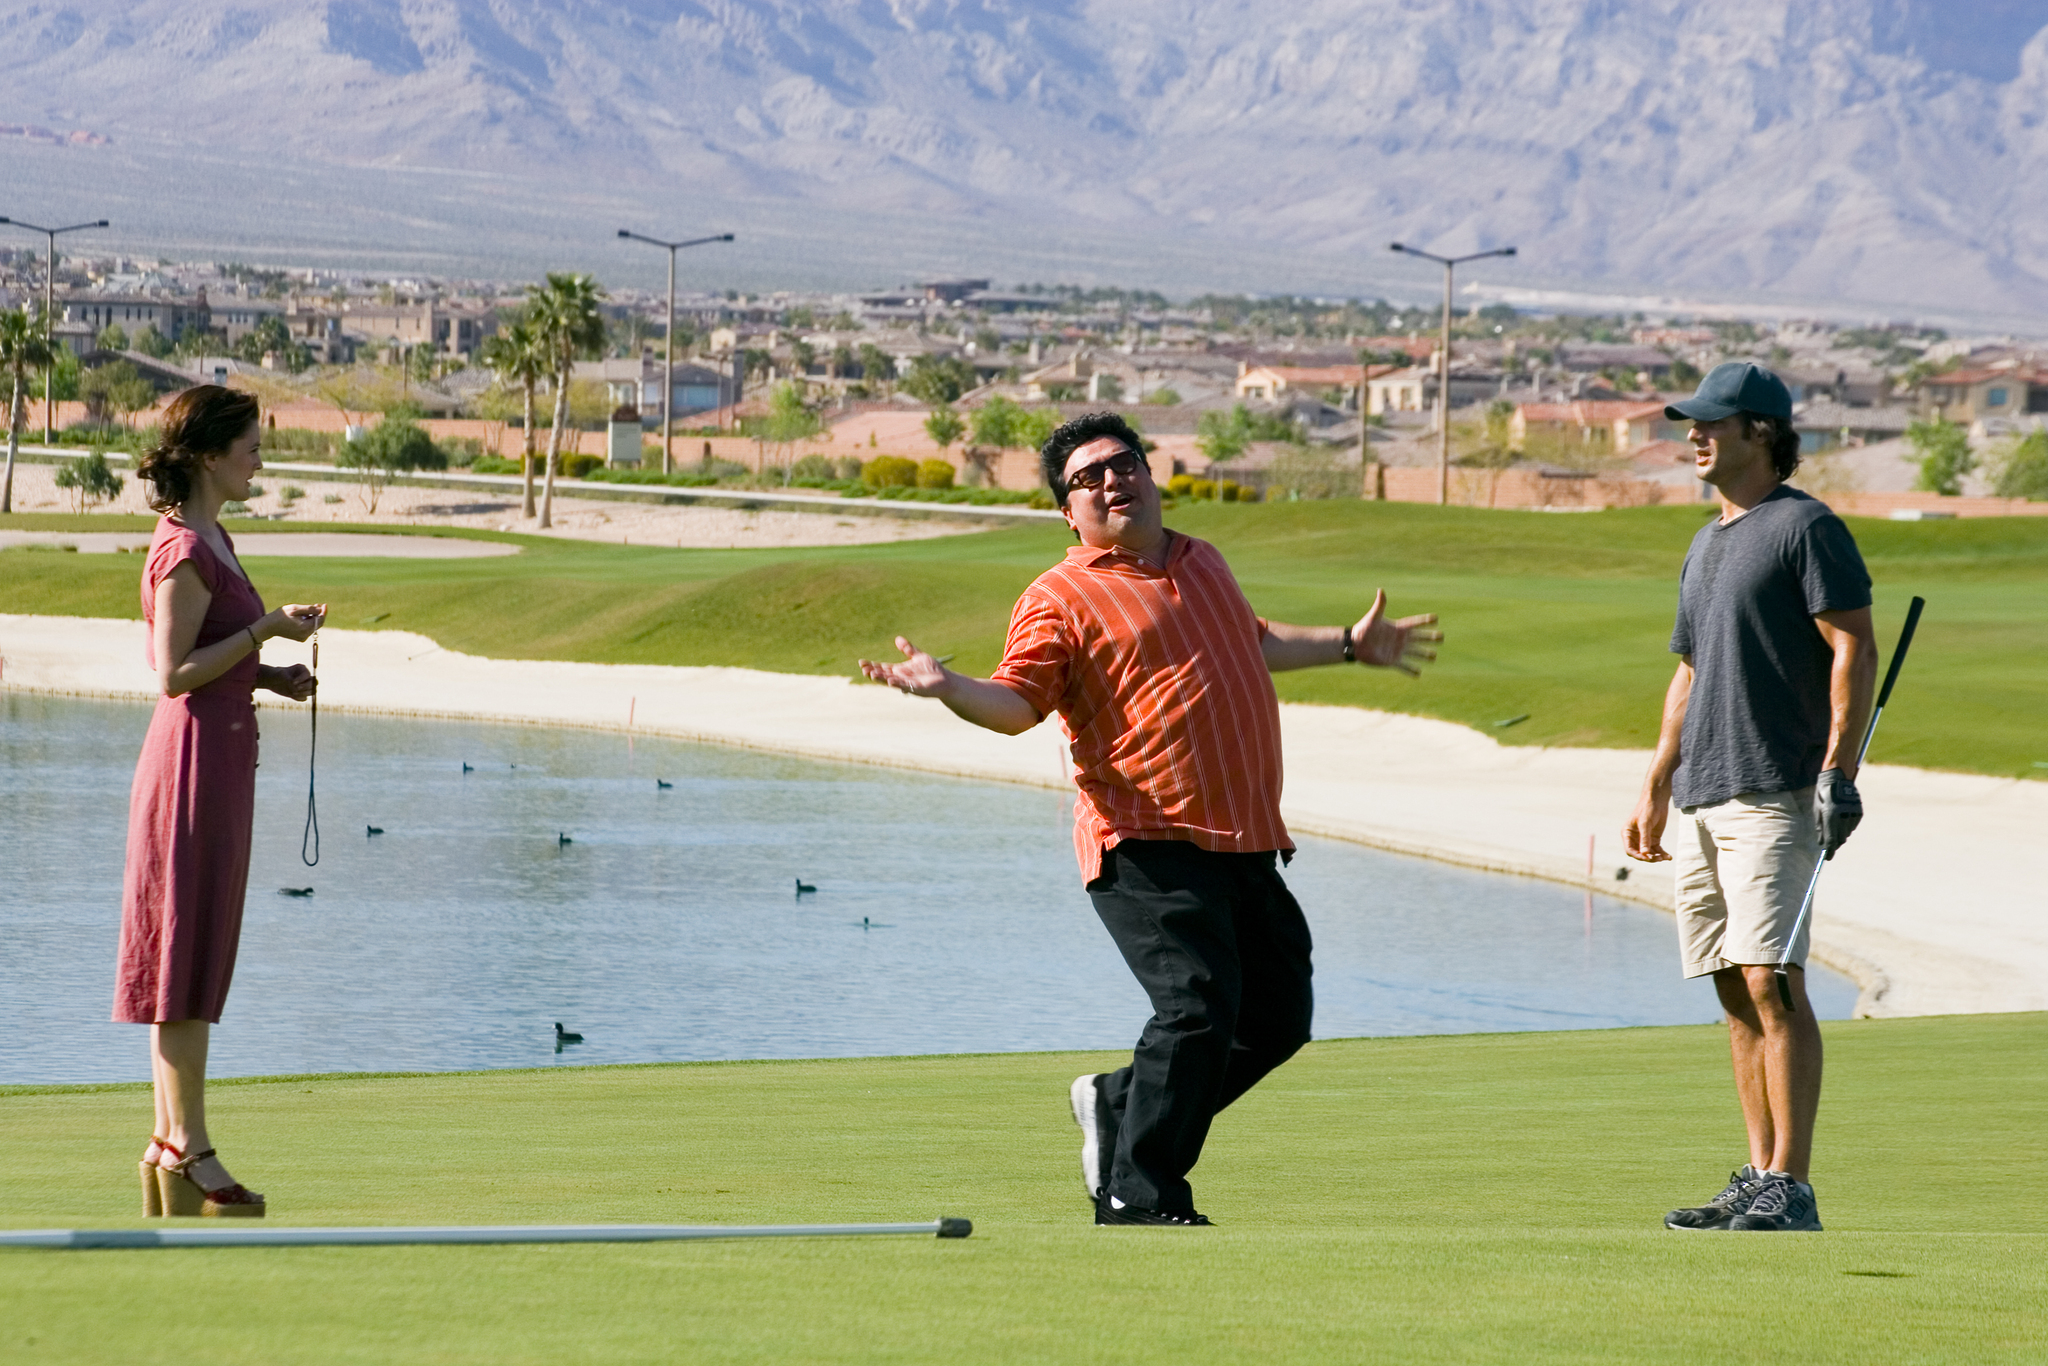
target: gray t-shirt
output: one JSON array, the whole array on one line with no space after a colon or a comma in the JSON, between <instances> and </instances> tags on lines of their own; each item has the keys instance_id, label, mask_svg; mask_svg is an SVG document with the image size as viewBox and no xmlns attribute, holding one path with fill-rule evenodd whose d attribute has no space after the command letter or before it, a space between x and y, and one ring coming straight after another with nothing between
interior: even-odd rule
<instances>
[{"instance_id":1,"label":"gray t-shirt","mask_svg":"<svg viewBox=\"0 0 2048 1366\"><path fill-rule=\"evenodd\" d=\"M1789 486L1782 486L1747 513L1727 525L1712 520L1697 533L1685 560L1671 652L1690 655L1694 674L1673 785L1673 803L1685 809L1746 793L1803 789L1817 781L1829 735L1831 653L1813 621L1815 614L1870 606L1870 579L1850 531L1823 503Z\"/></svg>"}]
</instances>

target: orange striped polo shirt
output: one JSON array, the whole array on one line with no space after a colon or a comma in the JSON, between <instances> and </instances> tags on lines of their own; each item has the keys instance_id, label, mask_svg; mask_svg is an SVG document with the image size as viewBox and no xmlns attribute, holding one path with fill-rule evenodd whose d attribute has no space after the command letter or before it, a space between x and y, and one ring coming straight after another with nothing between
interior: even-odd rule
<instances>
[{"instance_id":1,"label":"orange striped polo shirt","mask_svg":"<svg viewBox=\"0 0 2048 1366\"><path fill-rule=\"evenodd\" d=\"M992 677L1029 701L1042 716L1058 711L1069 739L1078 790L1074 841L1085 883L1100 876L1103 852L1127 837L1178 838L1219 853L1293 849L1279 812L1282 772L1277 699L1260 647L1268 625L1254 614L1220 553L1207 542L1175 533L1163 571L1124 549L1069 548L1064 562L1046 571L1024 592L1013 613L1003 660Z\"/></svg>"}]
</instances>

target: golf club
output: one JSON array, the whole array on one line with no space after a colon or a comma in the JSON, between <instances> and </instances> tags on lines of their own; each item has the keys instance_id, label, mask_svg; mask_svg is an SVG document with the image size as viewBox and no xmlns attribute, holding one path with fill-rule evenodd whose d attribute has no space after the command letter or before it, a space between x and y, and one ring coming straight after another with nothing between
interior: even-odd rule
<instances>
[{"instance_id":1,"label":"golf club","mask_svg":"<svg viewBox=\"0 0 2048 1366\"><path fill-rule=\"evenodd\" d=\"M970 1237L973 1225L967 1218L943 1217L927 1223L731 1226L649 1225L268 1228L262 1227L179 1227L159 1229L68 1229L0 1231L0 1247L71 1249L205 1247L642 1242L741 1238L885 1235L922 1235L948 1239Z\"/></svg>"},{"instance_id":2,"label":"golf club","mask_svg":"<svg viewBox=\"0 0 2048 1366\"><path fill-rule=\"evenodd\" d=\"M311 635L311 668L313 675L314 691L310 697L310 718L308 804L307 820L302 836L301 861L308 867L317 865L319 858L319 840L315 795L315 761L317 749L317 717L318 713L317 682L319 647L318 630Z\"/></svg>"},{"instance_id":3,"label":"golf club","mask_svg":"<svg viewBox=\"0 0 2048 1366\"><path fill-rule=\"evenodd\" d=\"M1911 599L1901 634L1860 747L1857 760L1859 775L1879 721L1897 680L1925 604L1924 599L1916 596ZM1777 989L1781 1002L1788 1012L1795 1009L1789 986L1788 967L1799 933L1807 918L1822 869L1837 851L1829 849L1816 864L1791 933L1788 937L1779 963L1774 970Z\"/></svg>"}]
</instances>

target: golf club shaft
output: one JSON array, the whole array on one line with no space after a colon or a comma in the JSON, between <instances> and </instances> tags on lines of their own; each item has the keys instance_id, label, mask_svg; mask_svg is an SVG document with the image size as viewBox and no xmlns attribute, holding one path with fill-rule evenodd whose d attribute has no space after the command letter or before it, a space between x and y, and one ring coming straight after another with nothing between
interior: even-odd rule
<instances>
[{"instance_id":1,"label":"golf club shaft","mask_svg":"<svg viewBox=\"0 0 2048 1366\"><path fill-rule=\"evenodd\" d=\"M1916 596L1910 600L1908 613L1871 717L1857 753L1859 774L1883 712L1895 685L1925 605L1924 599ZM1775 971L1777 989L1782 1004L1788 1012L1794 1009L1789 984L1788 969L1797 939L1810 911L1822 868L1835 851L1829 849L1816 865L1803 898L1800 909Z\"/></svg>"},{"instance_id":2,"label":"golf club shaft","mask_svg":"<svg viewBox=\"0 0 2048 1366\"><path fill-rule=\"evenodd\" d=\"M632 1225L294 1228L228 1225L150 1229L124 1229L0 1231L0 1246L65 1249L290 1246L346 1246L675 1241L736 1238L913 1235L963 1238L971 1235L971 1221L949 1217L922 1223L875 1224L727 1226Z\"/></svg>"}]
</instances>

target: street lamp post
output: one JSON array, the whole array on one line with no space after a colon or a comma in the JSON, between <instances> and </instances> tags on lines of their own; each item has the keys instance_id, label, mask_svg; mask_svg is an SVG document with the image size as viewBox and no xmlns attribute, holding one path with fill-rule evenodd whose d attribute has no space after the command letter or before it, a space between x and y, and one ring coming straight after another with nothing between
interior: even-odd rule
<instances>
[{"instance_id":1,"label":"street lamp post","mask_svg":"<svg viewBox=\"0 0 2048 1366\"><path fill-rule=\"evenodd\" d=\"M664 248L668 253L668 288L665 339L664 387L662 400L663 434L661 471L666 476L670 471L672 444L673 375L675 316L675 254L678 249L713 242L732 242L735 235L728 233L677 242L669 242L622 229L617 234L620 238L638 241Z\"/></svg>"},{"instance_id":2,"label":"street lamp post","mask_svg":"<svg viewBox=\"0 0 2048 1366\"><path fill-rule=\"evenodd\" d=\"M1444 289L1440 344L1438 354L1438 420L1440 440L1439 479L1439 505L1448 504L1449 464L1449 351L1454 267L1460 264L1493 256L1512 257L1518 253L1513 246L1451 258L1446 258L1396 242L1389 245L1392 251L1412 255L1441 264L1444 268Z\"/></svg>"},{"instance_id":3,"label":"street lamp post","mask_svg":"<svg viewBox=\"0 0 2048 1366\"><path fill-rule=\"evenodd\" d=\"M54 366L53 312L54 302L55 240L58 235L79 230L109 227L108 219L56 228L43 227L0 215L0 225L13 225L44 233L48 239L49 251L44 310L45 340L52 348L53 356L45 371L45 396L46 404L45 445L49 444L53 438L54 398L53 394Z\"/></svg>"}]
</instances>

